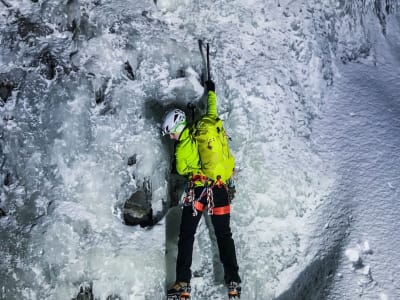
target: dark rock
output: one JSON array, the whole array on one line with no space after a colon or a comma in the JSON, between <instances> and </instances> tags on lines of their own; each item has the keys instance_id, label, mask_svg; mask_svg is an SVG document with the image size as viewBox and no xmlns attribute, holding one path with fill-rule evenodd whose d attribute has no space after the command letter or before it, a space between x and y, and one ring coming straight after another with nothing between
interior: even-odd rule
<instances>
[{"instance_id":1,"label":"dark rock","mask_svg":"<svg viewBox=\"0 0 400 300\"><path fill-rule=\"evenodd\" d=\"M184 69L178 69L177 72L176 78L184 78L186 76L185 71Z\"/></svg>"},{"instance_id":2,"label":"dark rock","mask_svg":"<svg viewBox=\"0 0 400 300\"><path fill-rule=\"evenodd\" d=\"M95 91L95 98L96 104L100 104L104 102L105 96L105 90L103 87Z\"/></svg>"},{"instance_id":3,"label":"dark rock","mask_svg":"<svg viewBox=\"0 0 400 300\"><path fill-rule=\"evenodd\" d=\"M84 284L80 286L80 290L76 298L73 298L73 300L93 300L95 299L93 295L92 286L92 284Z\"/></svg>"},{"instance_id":4,"label":"dark rock","mask_svg":"<svg viewBox=\"0 0 400 300\"><path fill-rule=\"evenodd\" d=\"M0 217L5 217L7 215L5 211L5 209L4 211L1 207L0 209Z\"/></svg>"},{"instance_id":5,"label":"dark rock","mask_svg":"<svg viewBox=\"0 0 400 300\"><path fill-rule=\"evenodd\" d=\"M56 72L57 61L53 54L48 50L46 50L41 53L39 58L40 62L44 67L45 68L42 68L41 72L45 77L46 79L51 80L55 78Z\"/></svg>"},{"instance_id":6,"label":"dark rock","mask_svg":"<svg viewBox=\"0 0 400 300\"><path fill-rule=\"evenodd\" d=\"M75 20L76 25L72 24L70 26L70 30L73 30L73 38L74 40L81 39L82 37L89 41L91 39L99 35L101 30L96 24L91 23L90 20L89 16L86 12L82 12L80 18L79 23ZM95 1L94 5L97 5Z\"/></svg>"},{"instance_id":7,"label":"dark rock","mask_svg":"<svg viewBox=\"0 0 400 300\"><path fill-rule=\"evenodd\" d=\"M136 154L132 155L132 156L128 158L128 165L131 166L136 164L137 160L137 155Z\"/></svg>"},{"instance_id":8,"label":"dark rock","mask_svg":"<svg viewBox=\"0 0 400 300\"><path fill-rule=\"evenodd\" d=\"M4 102L6 102L11 95L12 93L12 91L15 87L15 83L11 81L5 80L4 81L0 81L0 99Z\"/></svg>"},{"instance_id":9,"label":"dark rock","mask_svg":"<svg viewBox=\"0 0 400 300\"><path fill-rule=\"evenodd\" d=\"M67 30L73 33L75 33L78 27L76 19L73 19L71 23L67 25Z\"/></svg>"},{"instance_id":10,"label":"dark rock","mask_svg":"<svg viewBox=\"0 0 400 300\"><path fill-rule=\"evenodd\" d=\"M71 52L69 56L71 66L73 71L77 72L78 70L79 72L80 66L79 55L76 55L80 53L78 52L80 51L76 50L72 52Z\"/></svg>"},{"instance_id":11,"label":"dark rock","mask_svg":"<svg viewBox=\"0 0 400 300\"><path fill-rule=\"evenodd\" d=\"M123 215L125 224L134 226L139 225L142 227L150 226L153 225L152 216L151 200L151 196L149 193L142 190L138 190L131 195L129 199L125 203L123 209Z\"/></svg>"},{"instance_id":12,"label":"dark rock","mask_svg":"<svg viewBox=\"0 0 400 300\"><path fill-rule=\"evenodd\" d=\"M105 79L100 79L94 80L94 86L95 84L94 91L95 101L97 106L99 107L99 114L102 115L111 115L116 113L117 109L113 104L112 93L109 92L110 88L109 87L110 78L103 78ZM97 76L93 74L93 78ZM101 81L103 82L101 83L97 83Z\"/></svg>"},{"instance_id":13,"label":"dark rock","mask_svg":"<svg viewBox=\"0 0 400 300\"><path fill-rule=\"evenodd\" d=\"M151 205L152 198L151 187L151 183L149 178L145 178L142 187L133 193L125 203L123 209L123 214L124 220L126 225L139 225L142 227L150 226L154 225L153 217L153 213Z\"/></svg>"},{"instance_id":14,"label":"dark rock","mask_svg":"<svg viewBox=\"0 0 400 300\"><path fill-rule=\"evenodd\" d=\"M130 80L135 80L135 76L131 65L130 65L129 61L126 61L124 65L124 68L126 72L127 76Z\"/></svg>"},{"instance_id":15,"label":"dark rock","mask_svg":"<svg viewBox=\"0 0 400 300\"><path fill-rule=\"evenodd\" d=\"M19 85L25 80L26 75L26 71L20 68L15 68L6 73L0 73L0 106L3 106L9 99L12 95L12 92L17 89L18 89ZM8 118L4 114L3 119Z\"/></svg>"},{"instance_id":16,"label":"dark rock","mask_svg":"<svg viewBox=\"0 0 400 300\"><path fill-rule=\"evenodd\" d=\"M388 11L388 7L384 8L383 9L381 1L375 1L374 3L375 13L381 25L383 35L387 34L386 33L386 26L387 22L386 19L386 15ZM386 10L386 14L385 12Z\"/></svg>"},{"instance_id":17,"label":"dark rock","mask_svg":"<svg viewBox=\"0 0 400 300\"><path fill-rule=\"evenodd\" d=\"M106 78L101 80L101 83L97 84L94 92L95 94L95 101L97 105L101 104L105 102L106 102L106 93L108 85L110 79L108 78ZM87 75L89 75L93 76L95 79L96 75L92 73L91 73Z\"/></svg>"},{"instance_id":18,"label":"dark rock","mask_svg":"<svg viewBox=\"0 0 400 300\"><path fill-rule=\"evenodd\" d=\"M33 21L19 14L17 14L18 20L17 22L18 28L17 30L19 35L23 38L25 38L31 35L36 36L45 36L53 33L53 29L45 25L38 22Z\"/></svg>"},{"instance_id":19,"label":"dark rock","mask_svg":"<svg viewBox=\"0 0 400 300\"><path fill-rule=\"evenodd\" d=\"M75 5L79 5L79 1L77 0L67 0L67 7L70 6Z\"/></svg>"},{"instance_id":20,"label":"dark rock","mask_svg":"<svg viewBox=\"0 0 400 300\"><path fill-rule=\"evenodd\" d=\"M4 6L8 8L12 7L11 6L6 0L0 0L1 4L2 2Z\"/></svg>"},{"instance_id":21,"label":"dark rock","mask_svg":"<svg viewBox=\"0 0 400 300\"><path fill-rule=\"evenodd\" d=\"M114 294L107 296L106 300L121 300L123 299L119 296Z\"/></svg>"},{"instance_id":22,"label":"dark rock","mask_svg":"<svg viewBox=\"0 0 400 300\"><path fill-rule=\"evenodd\" d=\"M12 179L12 175L8 172L7 172L4 178L3 184L6 186L10 186L11 185L13 181Z\"/></svg>"}]
</instances>

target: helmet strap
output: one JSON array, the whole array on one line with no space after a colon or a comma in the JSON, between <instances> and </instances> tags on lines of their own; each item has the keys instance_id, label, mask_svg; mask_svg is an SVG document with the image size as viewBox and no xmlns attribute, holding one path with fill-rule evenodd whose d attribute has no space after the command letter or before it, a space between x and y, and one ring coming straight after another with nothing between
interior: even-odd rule
<instances>
[{"instance_id":1,"label":"helmet strap","mask_svg":"<svg viewBox=\"0 0 400 300\"><path fill-rule=\"evenodd\" d=\"M186 126L186 122L184 122L182 123L177 125L175 129L172 131L175 133L181 133L185 127Z\"/></svg>"}]
</instances>

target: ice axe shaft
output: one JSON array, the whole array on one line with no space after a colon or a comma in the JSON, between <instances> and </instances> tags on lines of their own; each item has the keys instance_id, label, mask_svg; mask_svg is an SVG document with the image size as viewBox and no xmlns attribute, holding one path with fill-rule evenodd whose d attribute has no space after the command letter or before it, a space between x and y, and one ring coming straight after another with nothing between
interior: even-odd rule
<instances>
[{"instance_id":1,"label":"ice axe shaft","mask_svg":"<svg viewBox=\"0 0 400 300\"><path fill-rule=\"evenodd\" d=\"M209 55L210 49L209 51L210 47L209 43L206 44L206 58L203 51L203 41L200 39L198 40L200 53L202 57L204 65L204 73L202 74L202 78L204 81L209 80L211 80L211 76L210 59ZM207 73L207 77L208 78L203 78L206 76L205 73Z\"/></svg>"},{"instance_id":2,"label":"ice axe shaft","mask_svg":"<svg viewBox=\"0 0 400 300\"><path fill-rule=\"evenodd\" d=\"M207 43L207 49L206 47L207 53L207 69L208 75L207 73L208 77L207 80L211 80L211 73L210 66L209 51L209 43Z\"/></svg>"}]
</instances>

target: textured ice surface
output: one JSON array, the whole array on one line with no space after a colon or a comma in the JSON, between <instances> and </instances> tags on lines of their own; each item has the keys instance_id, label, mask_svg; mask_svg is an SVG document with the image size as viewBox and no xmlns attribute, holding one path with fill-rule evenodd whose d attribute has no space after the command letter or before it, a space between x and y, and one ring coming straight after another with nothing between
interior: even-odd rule
<instances>
[{"instance_id":1,"label":"textured ice surface","mask_svg":"<svg viewBox=\"0 0 400 300\"><path fill-rule=\"evenodd\" d=\"M102 299L114 294L124 299L162 299L165 286L173 281L179 214L179 208L172 209L163 221L149 230L124 226L120 217L122 202L148 179L152 182L155 210L160 210L167 193L172 144L162 138L158 127L164 110L175 105L184 108L188 102L198 101L202 93L200 78L202 67L197 41L200 37L211 43L212 74L217 86L218 109L232 138L232 146L240 171L236 179L238 192L233 205L232 224L242 279L244 299L353 299L360 296L391 299L397 296L394 264L399 261L395 246L396 211L392 209L398 187L398 98L398 67L399 33L398 17L389 4L385 8L380 1L353 4L349 1L187 1L55 1L2 0L0 4L0 68L2 89L6 78L16 83L12 90L4 90L0 109L2 177L1 205L8 214L0 219L1 297L7 299L69 299L76 295L81 282L92 282L95 297ZM226 292L221 283L222 276L215 245L211 243L206 218L199 226L193 262L193 299L222 299ZM343 254L367 240L374 252L361 254L366 265L355 269ZM128 158L136 156L136 163L128 166Z\"/></svg>"}]
</instances>

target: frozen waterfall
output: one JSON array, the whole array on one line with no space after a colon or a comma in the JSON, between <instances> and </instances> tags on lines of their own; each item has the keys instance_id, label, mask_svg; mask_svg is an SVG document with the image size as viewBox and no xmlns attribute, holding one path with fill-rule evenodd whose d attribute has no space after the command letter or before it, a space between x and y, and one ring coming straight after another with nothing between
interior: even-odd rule
<instances>
[{"instance_id":1,"label":"frozen waterfall","mask_svg":"<svg viewBox=\"0 0 400 300\"><path fill-rule=\"evenodd\" d=\"M397 282L400 241L397 232L399 225L400 149L400 18L397 1L213 0L67 0L0 0L0 174L2 181L0 188L0 299L75 299L81 286L91 288L95 299L164 299L165 289L173 281L180 208L174 205L153 227L126 226L123 216L124 202L144 185L150 191L153 216L162 216L170 204L173 185L170 179L172 144L161 136L159 126L164 111L173 105L185 109L188 103L196 103L200 114L203 92L201 77L203 64L198 47L198 38L210 42L212 71L218 98L218 110L232 139L231 146L240 170L236 179L237 194L232 207L232 226L243 284L242 299L400 299L400 288ZM196 237L193 264L193 299L226 299L209 219L205 217L200 223Z\"/></svg>"}]
</instances>

